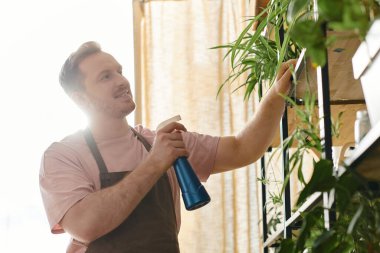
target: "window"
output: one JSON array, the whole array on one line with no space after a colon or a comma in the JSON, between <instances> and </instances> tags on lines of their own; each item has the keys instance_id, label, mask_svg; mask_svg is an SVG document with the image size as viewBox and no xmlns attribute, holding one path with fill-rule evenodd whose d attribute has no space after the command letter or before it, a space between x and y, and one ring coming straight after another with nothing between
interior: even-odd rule
<instances>
[{"instance_id":1,"label":"window","mask_svg":"<svg viewBox=\"0 0 380 253\"><path fill-rule=\"evenodd\" d=\"M65 252L69 238L68 234L54 235L50 233L38 186L38 175L42 153L51 143L85 126L86 118L82 113L66 95L59 85L58 80L59 71L66 57L82 43L91 40L99 42L104 50L113 54L123 66L123 71L133 87L134 81L133 56L133 32L132 5L131 1L115 0L104 1L96 0L72 0L60 1L38 0L21 0L17 1L1 1L0 6L0 30L2 34L0 44L0 90L1 125L0 129L1 173L0 194L0 247L2 252ZM133 126L133 115L127 119Z\"/></svg>"}]
</instances>

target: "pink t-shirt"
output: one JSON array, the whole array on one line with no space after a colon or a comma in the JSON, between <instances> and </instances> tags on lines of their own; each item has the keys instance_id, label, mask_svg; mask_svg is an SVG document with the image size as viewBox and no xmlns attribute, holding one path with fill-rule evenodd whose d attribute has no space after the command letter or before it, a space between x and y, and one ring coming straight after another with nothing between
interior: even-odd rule
<instances>
[{"instance_id":1,"label":"pink t-shirt","mask_svg":"<svg viewBox=\"0 0 380 253\"><path fill-rule=\"evenodd\" d=\"M99 170L95 160L90 151L84 138L82 131L79 131L58 142L53 143L45 152L42 159L40 173L40 187L43 201L52 233L63 233L64 231L59 223L69 208L82 199L90 193L100 190L100 185ZM109 172L128 171L134 170L143 159L145 159L148 153L142 143L137 139L131 130L127 135L120 138L110 139L96 143L104 160ZM187 149L190 153L188 159L201 181L206 181L214 165L217 147L220 137L216 137L189 132L184 132L183 137ZM178 227L180 227L180 191L173 167L167 171L172 190ZM134 128L147 139L149 143L153 143L155 132L139 125Z\"/></svg>"}]
</instances>

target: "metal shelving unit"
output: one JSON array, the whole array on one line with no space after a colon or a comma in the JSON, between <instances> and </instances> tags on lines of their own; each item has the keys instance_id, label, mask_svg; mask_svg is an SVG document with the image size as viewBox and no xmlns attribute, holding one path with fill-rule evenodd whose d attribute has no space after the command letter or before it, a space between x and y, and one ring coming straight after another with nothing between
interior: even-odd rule
<instances>
[{"instance_id":1,"label":"metal shelving unit","mask_svg":"<svg viewBox=\"0 0 380 253\"><path fill-rule=\"evenodd\" d=\"M329 202L328 196L320 193L317 193L312 196L298 209L293 214L291 210L291 199L290 190L291 186L289 182L285 188L283 201L284 205L284 218L283 227L270 236L267 235L267 225L263 221L264 243L264 253L268 252L269 247L275 247L279 239L284 238L291 238L293 230L298 228L297 223L301 218L301 213L311 209L315 206L323 204L323 205L327 206ZM317 69L318 75L320 76L318 84L319 89L318 96L318 100L319 116L324 119L321 123L320 129L321 129L320 135L324 137L324 149L323 158L332 160L332 145L331 122L329 87L328 64L325 67ZM286 107L281 123L281 141L283 142L288 136L288 122L287 109ZM287 169L286 164L289 158L288 150L286 148L282 154L282 160L283 180L289 171ZM326 222L327 228L330 221L334 220L334 213L326 213ZM266 191L265 186L261 190ZM266 199L263 199L263 203L265 203ZM263 213L264 217L267 214Z\"/></svg>"},{"instance_id":2,"label":"metal shelving unit","mask_svg":"<svg viewBox=\"0 0 380 253\"><path fill-rule=\"evenodd\" d=\"M373 127L361 141L359 145L354 150L350 157L345 160L345 165L352 169L356 171L369 181L380 181L380 122Z\"/></svg>"},{"instance_id":3,"label":"metal shelving unit","mask_svg":"<svg viewBox=\"0 0 380 253\"><path fill-rule=\"evenodd\" d=\"M317 67L314 78L310 78L315 81L315 89L318 93L318 102L319 118L323 119L320 123L320 135L323 139L323 152L322 157L333 161L332 150L333 145L342 145L342 143L333 139L331 130L332 126L331 120L332 110L341 110L345 106L350 106L349 111L350 117L343 119L348 122L349 127L343 131L345 136L349 136L348 139L353 140L353 128L356 110L365 109L365 100L358 81L354 80L352 72L352 68L350 64L346 67L349 73L343 73L346 77L351 79L345 82L338 82L337 78L334 74L332 83L330 77L335 69L341 70L341 65L338 65L340 60L335 60L334 55L342 52L341 48L338 50L327 51L328 59L327 64L323 67ZM267 194L265 185L262 186L263 220L263 243L264 253L269 252L269 247L276 247L278 241L283 238L291 238L294 230L299 228L298 224L302 218L301 214L306 211L311 209L318 205L322 205L327 207L330 203L335 203L328 194L316 193L310 197L302 206L292 213L291 208L290 181L285 189L283 202L284 204L284 218L282 227L269 236L268 231L265 205ZM284 139L288 137L289 127L289 108L287 107L282 119L280 129L280 140L276 142L282 144ZM339 93L339 89L336 89L337 85L346 85L348 81L354 87L359 87L361 91L353 92L358 96L344 97L348 94ZM345 60L350 62L352 56L359 44L359 42L352 41L347 44L337 46L347 47L348 55ZM282 158L283 180L288 172L285 165L289 158L288 150L284 150L282 154ZM325 212L325 226L328 229L331 222L335 220L335 212ZM352 157L353 160L348 161L349 165L356 167L362 156L359 154L360 149L354 153L358 154ZM378 137L373 143L377 143L374 149L378 154L376 158L380 160L380 141ZM262 175L265 177L265 160L263 157L261 165ZM302 105L302 99L297 102ZM346 86L341 88L346 91ZM334 88L332 93L331 89L332 85ZM378 165L380 161L375 161ZM300 57L299 61L304 60ZM377 131L380 133L380 127Z\"/></svg>"},{"instance_id":4,"label":"metal shelving unit","mask_svg":"<svg viewBox=\"0 0 380 253\"><path fill-rule=\"evenodd\" d=\"M285 230L285 228L292 230L293 229L297 229L298 227L297 223L302 219L301 214L304 212L309 210L322 203L322 194L320 193L315 193L295 212L285 221L284 225L284 229L280 229L275 232L277 233L275 233L265 240L263 245L266 250L277 243L279 239L284 238Z\"/></svg>"}]
</instances>

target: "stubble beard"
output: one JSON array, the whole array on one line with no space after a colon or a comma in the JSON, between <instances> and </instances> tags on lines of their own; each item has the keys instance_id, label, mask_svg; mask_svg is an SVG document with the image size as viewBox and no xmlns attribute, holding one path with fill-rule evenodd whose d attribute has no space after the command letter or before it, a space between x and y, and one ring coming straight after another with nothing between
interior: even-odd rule
<instances>
[{"instance_id":1,"label":"stubble beard","mask_svg":"<svg viewBox=\"0 0 380 253\"><path fill-rule=\"evenodd\" d=\"M92 109L93 107L94 114L98 114L100 113L109 117L123 119L128 115L133 112L136 106L134 101L133 100L129 101L127 105L124 105L124 107L118 106L115 104L110 104L105 101L94 99Z\"/></svg>"}]
</instances>

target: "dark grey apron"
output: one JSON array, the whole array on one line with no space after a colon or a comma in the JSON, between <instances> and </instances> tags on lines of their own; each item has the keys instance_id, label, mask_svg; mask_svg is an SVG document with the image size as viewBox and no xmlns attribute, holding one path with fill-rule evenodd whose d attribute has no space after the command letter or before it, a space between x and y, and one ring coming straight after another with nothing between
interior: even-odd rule
<instances>
[{"instance_id":1,"label":"dark grey apron","mask_svg":"<svg viewBox=\"0 0 380 253\"><path fill-rule=\"evenodd\" d=\"M90 243L86 253L166 253L179 253L179 248L177 234L177 226L171 189L167 173L165 173L157 182L137 206L124 222L112 231ZM100 173L101 189L115 184L130 172L117 172L109 173L103 159L98 149L90 130L86 129L84 132L85 139L97 163ZM144 137L131 128L138 140L143 144L147 151L150 151L151 146Z\"/></svg>"}]
</instances>

